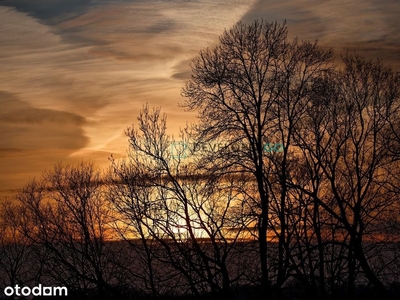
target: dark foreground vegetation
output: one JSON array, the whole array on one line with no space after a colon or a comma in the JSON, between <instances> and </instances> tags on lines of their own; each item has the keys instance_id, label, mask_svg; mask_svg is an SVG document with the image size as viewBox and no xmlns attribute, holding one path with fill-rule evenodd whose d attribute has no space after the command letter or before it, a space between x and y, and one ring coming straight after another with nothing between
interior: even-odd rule
<instances>
[{"instance_id":1,"label":"dark foreground vegetation","mask_svg":"<svg viewBox=\"0 0 400 300\"><path fill-rule=\"evenodd\" d=\"M130 145L128 157L124 160L111 160L109 171L99 172L91 162L72 166L59 165L28 184L12 199L2 199L0 226L0 287L13 286L59 285L68 287L71 299L379 299L399 299L400 267L400 134L400 75L378 61L368 61L356 55L348 54L335 66L333 51L310 42L288 41L286 25L256 21L249 25L239 23L221 36L219 46L201 51L192 62L192 78L182 90L184 109L198 111L199 123L183 129L177 139L166 134L166 116L157 109L143 108L136 124L126 130Z\"/></svg>"},{"instance_id":2,"label":"dark foreground vegetation","mask_svg":"<svg viewBox=\"0 0 400 300\"><path fill-rule=\"evenodd\" d=\"M57 279L50 269L50 260L42 263L36 253L42 253L47 251L33 246L27 247L24 259L25 264L19 269L16 282L21 286L36 286L38 281L45 286L68 286L68 297L61 298L75 300L82 299L116 299L158 299L163 300L176 299L180 300L193 299L203 300L212 299L278 299L278 290L272 285L265 291L255 279L251 281L244 279L232 283L228 290L221 290L214 292L206 291L196 294L192 293L181 275L175 270L175 266L164 264L157 265L155 271L155 280L162 274L166 275L163 281L158 280L158 288L163 291L155 297L149 290L145 278L139 278L138 264L139 254L125 251L133 246L128 246L129 242L135 243L138 251L141 247L140 253L145 251L138 241L120 241L116 242L105 242L104 247L108 249L108 253L113 252L113 260L114 269L105 271L107 280L101 289L92 279L85 282L80 274L75 271L65 271L61 261L59 265L51 265L55 272L60 272ZM320 296L313 294L315 287L307 287L295 277L290 277L280 289L279 299L319 299ZM248 276L257 266L257 243L249 241L238 243L232 254L238 257L247 256L237 260L242 264L244 260L247 264ZM355 286L354 293L351 299L381 299L380 292L366 281L359 281ZM344 277L342 282L329 288L327 299L346 299L348 295L348 285ZM385 299L399 299L400 293L400 284L394 281L387 285L387 294ZM2 279L2 289L10 283L8 275L3 268L1 275ZM228 266L230 274L237 274L236 265L233 260ZM60 299L60 297L35 297L35 299ZM211 250L211 245L207 242L202 245ZM276 252L277 244L273 244L271 252ZM342 270L342 275L347 277L346 270ZM11 299L3 295L0 299ZM242 254L245 248L246 253Z\"/></svg>"}]
</instances>

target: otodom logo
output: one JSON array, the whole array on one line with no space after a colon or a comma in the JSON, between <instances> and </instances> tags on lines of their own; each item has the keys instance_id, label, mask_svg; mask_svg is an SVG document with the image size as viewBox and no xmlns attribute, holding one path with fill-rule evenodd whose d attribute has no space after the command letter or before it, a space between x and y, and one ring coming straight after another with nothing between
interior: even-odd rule
<instances>
[{"instance_id":1,"label":"otodom logo","mask_svg":"<svg viewBox=\"0 0 400 300\"><path fill-rule=\"evenodd\" d=\"M32 288L26 286L22 287L20 287L17 283L14 287L10 286L7 286L4 290L4 295L8 297L16 296L18 297L22 296L26 297L31 296L31 295L35 297L42 296L46 297L47 296L51 297L58 296L68 296L68 290L66 287L52 286L54 287L46 286L42 286L40 283L39 285Z\"/></svg>"}]
</instances>

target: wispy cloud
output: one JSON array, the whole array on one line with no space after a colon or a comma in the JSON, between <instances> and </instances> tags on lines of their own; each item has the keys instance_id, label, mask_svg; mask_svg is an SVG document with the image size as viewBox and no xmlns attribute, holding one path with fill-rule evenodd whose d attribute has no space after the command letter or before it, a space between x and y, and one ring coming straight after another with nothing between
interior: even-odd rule
<instances>
[{"instance_id":1,"label":"wispy cloud","mask_svg":"<svg viewBox=\"0 0 400 300\"><path fill-rule=\"evenodd\" d=\"M17 9L0 6L0 18L4 26L0 32L0 63L2 70L0 74L0 90L13 96L17 107L2 118L2 133L6 141L0 147L4 154L0 160L0 167L11 170L9 162L22 161L20 155L26 156L25 167L15 168L7 178L20 175L23 170L43 169L35 160L52 160L77 159L83 156L100 157L104 163L110 153L125 153L127 142L123 132L125 128L135 122L137 114L145 102L162 107L168 113L171 132L194 116L178 109L177 104L181 102L180 91L184 81L190 77L188 62L202 48L215 44L224 28L230 28L251 6L253 1L243 0L225 1L91 1L91 5L76 6L77 2L58 1L62 5L53 12L42 7L44 0L35 6L22 0L17 3ZM2 104L4 110L11 109L12 105L9 101ZM12 156L10 149L19 150ZM55 146L59 150L50 152Z\"/></svg>"},{"instance_id":2,"label":"wispy cloud","mask_svg":"<svg viewBox=\"0 0 400 300\"><path fill-rule=\"evenodd\" d=\"M398 19L400 8L396 0L389 0L382 3L377 0L329 1L307 0L286 1L274 0L199 0L195 1L127 0L110 1L84 0L17 0L0 2L0 18L2 22L0 33L0 90L9 101L1 102L2 110L0 156L0 167L8 172L0 181L0 189L10 184L19 184L23 174L31 174L58 160L94 157L105 163L110 152L124 154L127 144L124 129L136 121L136 117L143 104L147 102L154 106L162 106L168 117L170 131L174 132L187 121L194 118L194 114L183 113L176 105L181 102L180 89L190 76L189 62L202 48L214 46L224 29L230 27L240 19L251 22L254 18L262 18L269 21L288 21L289 31L292 36L296 35L301 39L318 39L323 46L333 46L339 50L348 48L355 49L370 57L381 57L387 63L400 68L400 23Z\"/></svg>"}]
</instances>

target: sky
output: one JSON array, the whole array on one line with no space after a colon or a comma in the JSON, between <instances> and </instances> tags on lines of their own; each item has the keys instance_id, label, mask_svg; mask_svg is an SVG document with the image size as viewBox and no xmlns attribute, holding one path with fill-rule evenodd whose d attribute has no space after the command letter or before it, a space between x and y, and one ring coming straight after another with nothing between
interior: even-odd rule
<instances>
[{"instance_id":1,"label":"sky","mask_svg":"<svg viewBox=\"0 0 400 300\"><path fill-rule=\"evenodd\" d=\"M125 155L128 145L124 130L136 122L139 111L146 103L155 107L161 106L168 117L169 132L177 135L179 128L195 120L195 113L189 113L177 106L184 101L180 94L185 81L190 79L189 63L201 49L216 46L220 35L240 20L250 22L256 19L281 22L286 19L291 39L296 36L301 40L318 40L321 46L334 48L337 56L348 49L372 59L381 58L384 64L400 71L400 5L397 0L388 0L383 3L377 0L104 0L2 0L0 4L0 89L0 196L14 191L58 162L70 163L90 159L105 168L112 153L117 158Z\"/></svg>"}]
</instances>

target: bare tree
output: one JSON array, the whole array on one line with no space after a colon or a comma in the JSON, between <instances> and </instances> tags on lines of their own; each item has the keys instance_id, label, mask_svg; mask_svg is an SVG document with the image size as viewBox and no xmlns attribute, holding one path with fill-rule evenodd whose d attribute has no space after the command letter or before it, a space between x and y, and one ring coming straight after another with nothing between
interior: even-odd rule
<instances>
[{"instance_id":1,"label":"bare tree","mask_svg":"<svg viewBox=\"0 0 400 300\"><path fill-rule=\"evenodd\" d=\"M353 297L359 267L365 276L381 293L385 293L385 286L372 266L372 257L367 257L371 249L363 239L367 239L374 246L377 241L373 234L383 215L392 208L398 197L391 188L394 180L389 170L398 167L397 158L393 155L394 135L392 131L394 122L399 117L400 99L399 87L400 79L399 74L377 62L367 61L357 56L347 55L343 59L345 68L333 77L319 82L316 88L317 92L307 111L307 117L297 129L296 137L305 161L304 167L310 175L308 176L309 182L300 184L292 181L291 186L300 190L314 199L316 210L327 212L333 221L330 225L342 228L345 233L339 237L332 237L332 244L340 241L345 243L347 252L348 284L349 299ZM388 137L392 142L392 147L387 146ZM332 235L335 230L331 227Z\"/></svg>"},{"instance_id":2,"label":"bare tree","mask_svg":"<svg viewBox=\"0 0 400 300\"><path fill-rule=\"evenodd\" d=\"M39 281L41 274L41 267L40 260L37 259L35 250L30 243L29 239L23 234L21 214L22 208L11 199L3 199L1 203L0 212L0 274L1 286L15 286L15 284L29 284L36 283Z\"/></svg>"},{"instance_id":3,"label":"bare tree","mask_svg":"<svg viewBox=\"0 0 400 300\"><path fill-rule=\"evenodd\" d=\"M258 204L259 208L258 233L260 260L262 273L261 282L265 289L269 283L267 256L267 230L270 223L271 206L274 201L276 218L272 226L281 228L276 233L278 237L278 261L276 282L278 289L286 281L287 267L287 232L288 228L285 214L288 200L288 190L286 182L290 172L290 166L293 128L303 115L310 96L313 82L331 68L332 51L322 49L315 43L293 41L287 42L287 30L285 24L256 21L249 25L240 22L220 37L220 43L216 48L203 50L192 62L192 78L187 84L182 93L186 99L183 106L190 110L198 110L201 124L198 128L199 139L214 140L218 138L224 140L229 144L245 145L242 150L227 154L222 150L213 171L223 168L238 172L246 172L252 175L258 187ZM272 142L282 144L280 152L266 150Z\"/></svg>"},{"instance_id":4,"label":"bare tree","mask_svg":"<svg viewBox=\"0 0 400 300\"><path fill-rule=\"evenodd\" d=\"M215 294L221 292L227 296L232 283L244 276L229 269L229 262L234 266L234 260L230 260L230 255L242 233L244 226L248 225L241 211L242 195L232 183L232 179L215 174L211 174L198 167L196 156L199 147L191 147L188 154L173 155L170 151L172 139L166 134L166 118L160 114L160 109L150 110L146 105L139 116L139 131L129 127L127 132L131 146L128 160L124 162L116 161L112 164L113 201L125 224L130 230L125 238L139 238L142 242L150 286L154 296L156 289L163 281L170 283L162 273L164 265L171 270L168 275L185 279L190 291L194 294L209 292ZM181 138L189 143L186 135L182 133ZM127 232L123 228L122 233Z\"/></svg>"},{"instance_id":5,"label":"bare tree","mask_svg":"<svg viewBox=\"0 0 400 300\"><path fill-rule=\"evenodd\" d=\"M115 274L114 266L111 260L112 254L108 253L110 249L106 246L106 241L112 237L111 222L113 220L111 215L112 211L107 207L102 190L102 179L92 163L81 163L76 166L64 166L60 164L56 165L53 171L46 172L41 181L33 181L26 186L18 196L18 200L25 208L25 235L35 244L48 250L46 274L58 282L79 290L87 291L96 287L101 298L105 291L113 291L112 282Z\"/></svg>"}]
</instances>

